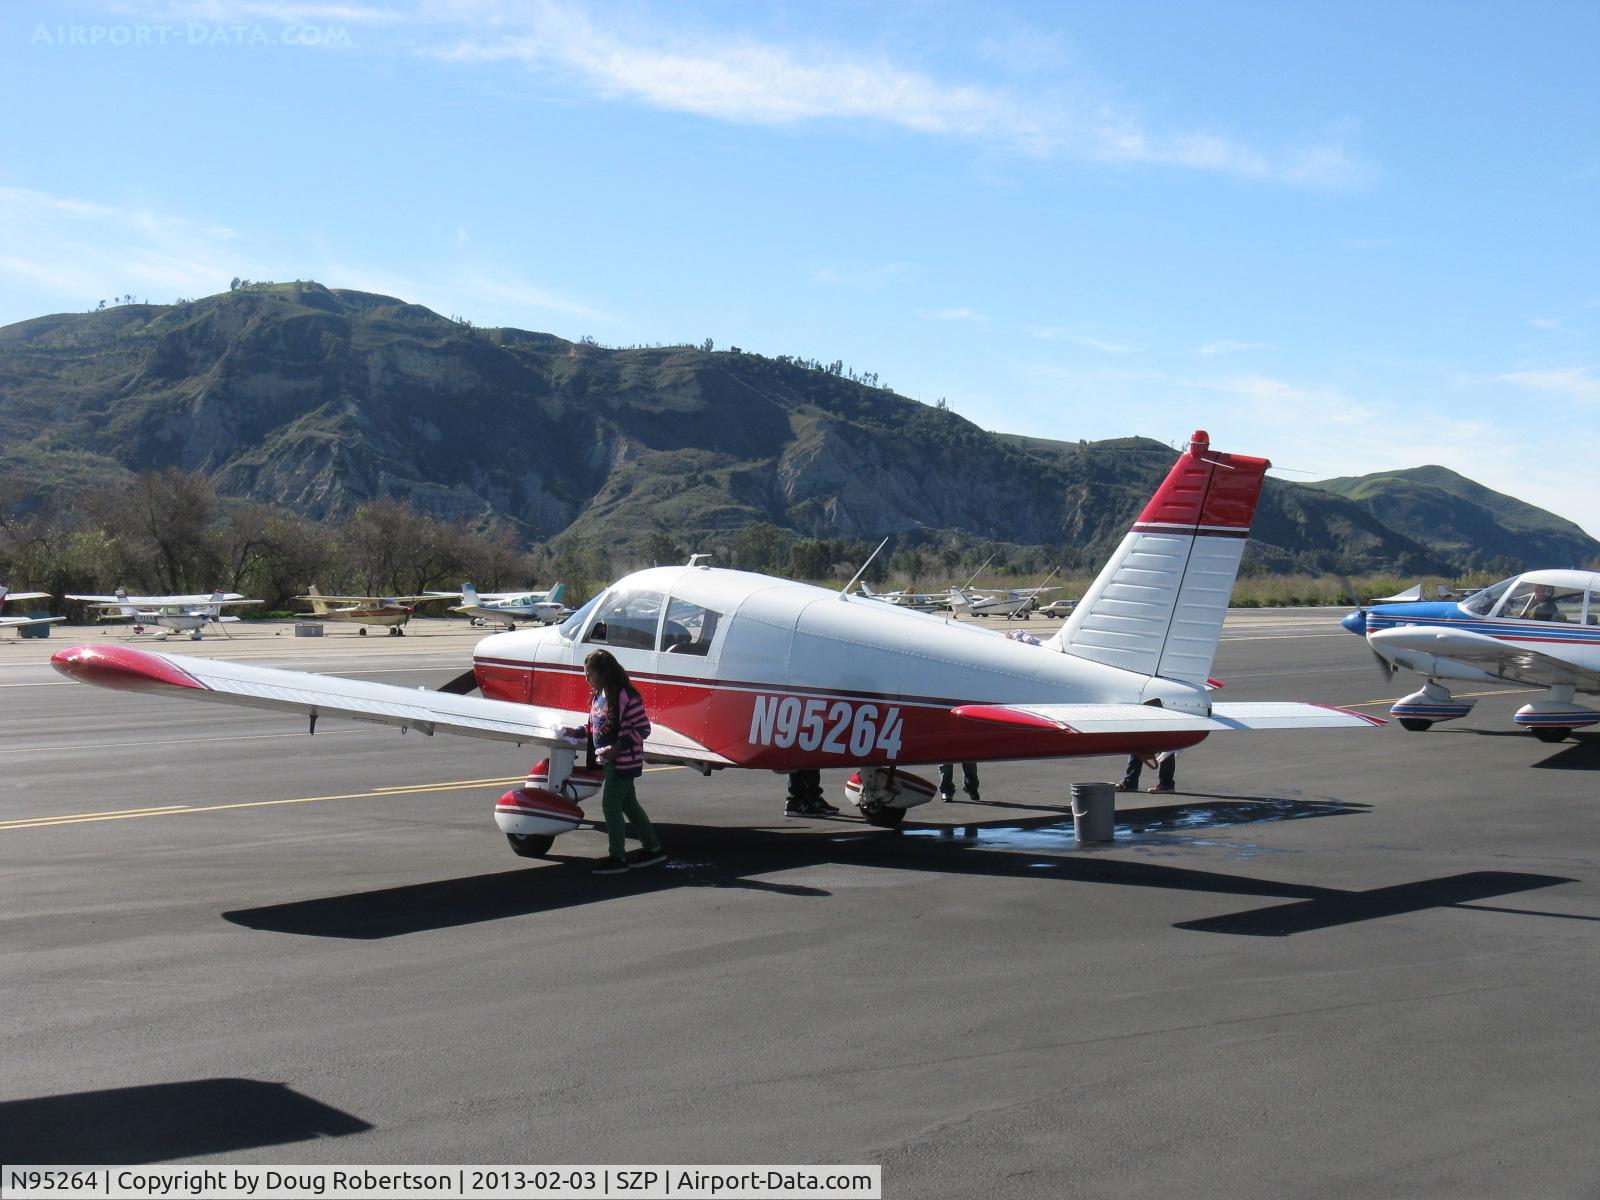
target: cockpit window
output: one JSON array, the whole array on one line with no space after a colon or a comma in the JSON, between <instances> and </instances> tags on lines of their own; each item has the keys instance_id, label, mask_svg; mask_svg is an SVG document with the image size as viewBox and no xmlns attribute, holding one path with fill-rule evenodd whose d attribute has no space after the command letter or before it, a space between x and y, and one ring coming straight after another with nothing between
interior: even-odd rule
<instances>
[{"instance_id":1,"label":"cockpit window","mask_svg":"<svg viewBox=\"0 0 1600 1200\"><path fill-rule=\"evenodd\" d=\"M665 598L663 594L654 592L615 591L607 594L584 641L616 648L653 650Z\"/></svg>"},{"instance_id":2,"label":"cockpit window","mask_svg":"<svg viewBox=\"0 0 1600 1200\"><path fill-rule=\"evenodd\" d=\"M558 632L559 636L569 641L574 640L581 631L592 613L603 597L603 593L595 596L568 617L560 626Z\"/></svg>"},{"instance_id":3,"label":"cockpit window","mask_svg":"<svg viewBox=\"0 0 1600 1200\"><path fill-rule=\"evenodd\" d=\"M1561 588L1524 579L1516 583L1509 591L1500 608L1498 616L1530 620L1577 623L1582 621L1585 595L1583 589Z\"/></svg>"},{"instance_id":4,"label":"cockpit window","mask_svg":"<svg viewBox=\"0 0 1600 1200\"><path fill-rule=\"evenodd\" d=\"M669 605L663 630L661 648L663 652L703 657L708 655L722 614L682 599L672 599Z\"/></svg>"},{"instance_id":5,"label":"cockpit window","mask_svg":"<svg viewBox=\"0 0 1600 1200\"><path fill-rule=\"evenodd\" d=\"M1465 611L1476 616L1488 616L1509 586L1513 583L1515 579L1507 579L1492 585L1476 593L1461 603L1460 607Z\"/></svg>"}]
</instances>

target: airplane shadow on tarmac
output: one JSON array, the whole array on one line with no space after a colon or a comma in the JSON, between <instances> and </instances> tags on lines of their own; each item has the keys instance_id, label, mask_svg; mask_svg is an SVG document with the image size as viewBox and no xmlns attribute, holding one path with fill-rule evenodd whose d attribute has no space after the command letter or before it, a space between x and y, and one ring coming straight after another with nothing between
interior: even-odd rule
<instances>
[{"instance_id":1,"label":"airplane shadow on tarmac","mask_svg":"<svg viewBox=\"0 0 1600 1200\"><path fill-rule=\"evenodd\" d=\"M137 1164L252 1149L326 1137L346 1136L370 1130L372 1125L296 1092L284 1084L237 1078L212 1078L0 1102L0 1161L9 1164Z\"/></svg>"},{"instance_id":2,"label":"airplane shadow on tarmac","mask_svg":"<svg viewBox=\"0 0 1600 1200\"><path fill-rule=\"evenodd\" d=\"M1533 769L1574 770L1600 770L1600 733L1575 733L1567 742L1551 744L1557 747L1545 759L1527 764ZM1441 731L1429 731L1429 736L1448 735L1517 739L1524 742L1532 742L1531 735L1526 730L1496 729L1451 728Z\"/></svg>"},{"instance_id":3,"label":"airplane shadow on tarmac","mask_svg":"<svg viewBox=\"0 0 1600 1200\"><path fill-rule=\"evenodd\" d=\"M763 880L763 875L818 866L891 869L1153 888L1293 901L1264 909L1178 924L1182 930L1259 936L1285 936L1572 882L1564 877L1504 872L1472 872L1367 891L1349 891L1106 856L1103 849L1076 846L1071 819L1058 812L1054 816L950 825L907 825L899 832L866 828L851 819L834 819L804 828L727 828L655 824L675 860L663 867L598 878L588 874L589 860L557 855L540 867L423 883L222 913L223 918L245 928L310 936L370 940L539 913L684 887L756 889L801 898L825 898L832 894L820 888ZM1212 798L1201 803L1138 809L1120 814L1115 849L1151 848L1178 851L1195 844L1217 847L1216 831L1262 822L1359 814L1365 807L1330 801Z\"/></svg>"}]
</instances>

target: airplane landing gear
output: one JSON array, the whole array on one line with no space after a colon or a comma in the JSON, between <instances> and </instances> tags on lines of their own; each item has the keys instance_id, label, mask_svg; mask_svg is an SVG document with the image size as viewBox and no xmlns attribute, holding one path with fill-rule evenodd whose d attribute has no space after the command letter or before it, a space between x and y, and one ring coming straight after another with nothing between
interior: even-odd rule
<instances>
[{"instance_id":1,"label":"airplane landing gear","mask_svg":"<svg viewBox=\"0 0 1600 1200\"><path fill-rule=\"evenodd\" d=\"M1518 726L1529 730L1542 742L1556 743L1562 741L1576 729L1600 723L1600 713L1573 702L1573 685L1557 685L1550 688L1548 698L1526 704L1514 714L1513 720Z\"/></svg>"},{"instance_id":2,"label":"airplane landing gear","mask_svg":"<svg viewBox=\"0 0 1600 1200\"><path fill-rule=\"evenodd\" d=\"M508 833L506 836L512 850L518 856L528 858L538 858L546 856L553 847L555 835L524 834Z\"/></svg>"},{"instance_id":3,"label":"airplane landing gear","mask_svg":"<svg viewBox=\"0 0 1600 1200\"><path fill-rule=\"evenodd\" d=\"M893 768L874 767L862 769L851 775L846 784L846 796L868 823L882 828L897 829L903 823L907 809L931 801L936 791L936 785L929 781Z\"/></svg>"},{"instance_id":4,"label":"airplane landing gear","mask_svg":"<svg viewBox=\"0 0 1600 1200\"><path fill-rule=\"evenodd\" d=\"M1416 732L1425 731L1438 722L1456 719L1467 715L1473 707L1474 701L1459 701L1452 698L1448 690L1436 681L1429 678L1421 690L1399 699L1390 709L1390 714L1406 730Z\"/></svg>"}]
</instances>

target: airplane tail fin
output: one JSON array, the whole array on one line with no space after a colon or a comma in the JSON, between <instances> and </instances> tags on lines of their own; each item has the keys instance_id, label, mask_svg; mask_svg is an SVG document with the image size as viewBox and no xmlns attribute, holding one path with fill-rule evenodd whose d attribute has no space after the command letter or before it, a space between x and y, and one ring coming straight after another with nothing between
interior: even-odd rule
<instances>
[{"instance_id":1,"label":"airplane tail fin","mask_svg":"<svg viewBox=\"0 0 1600 1200\"><path fill-rule=\"evenodd\" d=\"M225 598L226 594L223 589L217 587L212 594L211 603L204 607L206 615L214 619L221 617L223 609L222 602Z\"/></svg>"},{"instance_id":2,"label":"airplane tail fin","mask_svg":"<svg viewBox=\"0 0 1600 1200\"><path fill-rule=\"evenodd\" d=\"M480 600L474 585L470 582L464 581L462 585L462 607L476 607L480 605Z\"/></svg>"},{"instance_id":3,"label":"airplane tail fin","mask_svg":"<svg viewBox=\"0 0 1600 1200\"><path fill-rule=\"evenodd\" d=\"M313 614L318 615L325 615L330 611L328 602L320 598L319 590L314 584L307 587L307 596L311 605Z\"/></svg>"},{"instance_id":4,"label":"airplane tail fin","mask_svg":"<svg viewBox=\"0 0 1600 1200\"><path fill-rule=\"evenodd\" d=\"M137 617L139 611L137 605L129 603L126 588L118 588L114 594L118 603L120 615L126 617Z\"/></svg>"},{"instance_id":5,"label":"airplane tail fin","mask_svg":"<svg viewBox=\"0 0 1600 1200\"><path fill-rule=\"evenodd\" d=\"M1198 431L1057 636L1045 645L1078 657L1140 673L1203 686L1210 673L1230 597L1269 462L1264 459L1211 452L1207 433Z\"/></svg>"},{"instance_id":6,"label":"airplane tail fin","mask_svg":"<svg viewBox=\"0 0 1600 1200\"><path fill-rule=\"evenodd\" d=\"M557 604L563 603L566 592L566 585L562 582L557 582L550 590L546 598L547 602Z\"/></svg>"},{"instance_id":7,"label":"airplane tail fin","mask_svg":"<svg viewBox=\"0 0 1600 1200\"><path fill-rule=\"evenodd\" d=\"M954 613L970 613L972 609L971 601L961 589L952 587L949 591L949 606Z\"/></svg>"}]
</instances>

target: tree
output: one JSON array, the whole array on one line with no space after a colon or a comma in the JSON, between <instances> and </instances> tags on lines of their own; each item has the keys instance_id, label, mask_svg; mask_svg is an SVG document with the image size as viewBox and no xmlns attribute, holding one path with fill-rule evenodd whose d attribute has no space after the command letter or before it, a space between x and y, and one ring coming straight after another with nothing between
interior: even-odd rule
<instances>
[{"instance_id":1,"label":"tree","mask_svg":"<svg viewBox=\"0 0 1600 1200\"><path fill-rule=\"evenodd\" d=\"M830 577L835 556L835 549L832 542L816 539L803 539L794 543L789 549L789 573L791 577L804 580L820 581Z\"/></svg>"},{"instance_id":2,"label":"tree","mask_svg":"<svg viewBox=\"0 0 1600 1200\"><path fill-rule=\"evenodd\" d=\"M754 522L735 533L731 547L734 566L742 570L769 571L778 564L782 545L782 532L775 526L767 522Z\"/></svg>"}]
</instances>

